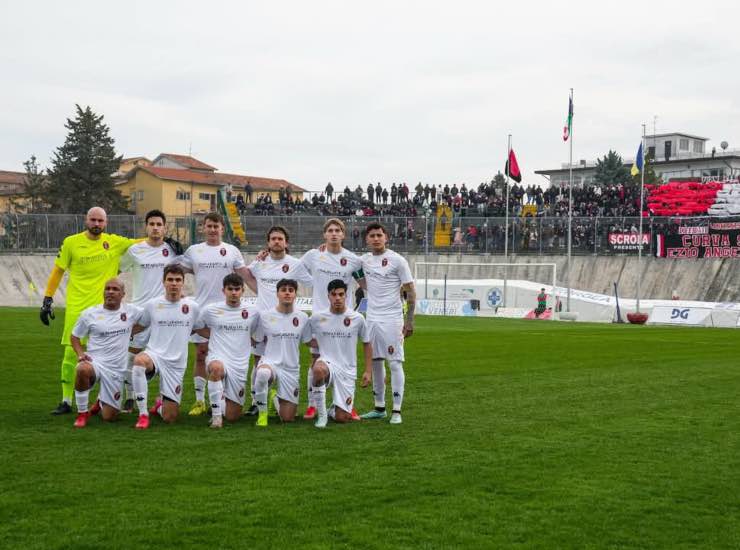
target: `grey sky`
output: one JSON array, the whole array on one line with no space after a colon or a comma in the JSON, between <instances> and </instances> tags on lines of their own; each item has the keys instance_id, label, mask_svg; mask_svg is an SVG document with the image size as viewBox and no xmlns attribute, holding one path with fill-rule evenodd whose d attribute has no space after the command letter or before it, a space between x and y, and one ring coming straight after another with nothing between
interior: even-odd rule
<instances>
[{"instance_id":1,"label":"grey sky","mask_svg":"<svg viewBox=\"0 0 740 550\"><path fill-rule=\"evenodd\" d=\"M561 139L569 87L575 87L574 160L596 158L612 147L626 157L634 156L644 121L652 131L653 115L658 115L657 131L687 131L740 147L740 74L737 70L740 46L734 26L740 13L737 2L696 3L666 2L569 2L383 2L117 2L3 2L0 11L0 65L4 79L0 91L0 170L22 170L22 162L34 153L45 166L65 135L64 123L77 102L105 115L121 155L152 157L161 152L187 153L191 142L194 156L227 172L283 178L315 191L330 181L339 186L392 181L477 184L503 169L509 132L527 183L545 183L531 172L568 162L568 149Z\"/></svg>"}]
</instances>

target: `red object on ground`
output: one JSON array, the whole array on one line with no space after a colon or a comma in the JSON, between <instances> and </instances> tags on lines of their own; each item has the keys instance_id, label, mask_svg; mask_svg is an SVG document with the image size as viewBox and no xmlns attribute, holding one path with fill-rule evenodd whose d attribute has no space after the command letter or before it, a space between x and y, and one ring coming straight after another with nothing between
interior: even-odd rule
<instances>
[{"instance_id":1,"label":"red object on ground","mask_svg":"<svg viewBox=\"0 0 740 550\"><path fill-rule=\"evenodd\" d=\"M630 324L639 324L641 325L646 323L648 316L646 313L641 313L633 312L627 314L627 318Z\"/></svg>"}]
</instances>

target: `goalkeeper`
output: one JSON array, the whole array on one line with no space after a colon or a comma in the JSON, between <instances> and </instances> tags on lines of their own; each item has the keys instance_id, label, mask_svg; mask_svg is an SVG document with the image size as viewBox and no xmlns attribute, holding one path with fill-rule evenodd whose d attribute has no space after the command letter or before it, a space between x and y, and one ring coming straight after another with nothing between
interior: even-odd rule
<instances>
[{"instance_id":1,"label":"goalkeeper","mask_svg":"<svg viewBox=\"0 0 740 550\"><path fill-rule=\"evenodd\" d=\"M99 303L106 281L117 276L119 271L119 260L131 245L143 239L131 239L117 235L104 233L107 223L107 213L100 207L93 207L87 213L85 222L86 230L65 238L55 260L53 269L48 280L40 313L40 319L46 326L54 316L52 307L54 295L66 270L69 274L66 296L66 304L63 335L61 343L65 348L61 367L62 401L51 413L56 415L72 413L71 402L73 397L77 357L71 345L70 338L73 327L82 311Z\"/></svg>"}]
</instances>

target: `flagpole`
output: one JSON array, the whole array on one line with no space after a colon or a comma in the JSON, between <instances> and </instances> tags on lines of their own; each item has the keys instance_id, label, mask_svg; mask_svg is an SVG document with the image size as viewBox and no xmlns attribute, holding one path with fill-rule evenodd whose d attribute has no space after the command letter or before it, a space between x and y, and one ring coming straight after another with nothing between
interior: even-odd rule
<instances>
[{"instance_id":1,"label":"flagpole","mask_svg":"<svg viewBox=\"0 0 740 550\"><path fill-rule=\"evenodd\" d=\"M507 156L506 167L506 171L505 216L505 262L508 262L508 236L509 214L509 193L510 181L509 183L511 164L510 160L511 150L511 141L512 135L508 134ZM504 280L504 289L503 304L505 308L507 305L507 285L508 265L505 269Z\"/></svg>"},{"instance_id":2,"label":"flagpole","mask_svg":"<svg viewBox=\"0 0 740 550\"><path fill-rule=\"evenodd\" d=\"M567 296L566 309L569 313L571 310L571 259L572 235L572 197L573 175L572 173L573 141L572 120L569 132L569 139L570 143L569 150L569 198L568 221L567 259L567 272L568 276L567 285ZM573 87L570 90L570 102L573 103Z\"/></svg>"},{"instance_id":3,"label":"flagpole","mask_svg":"<svg viewBox=\"0 0 740 550\"><path fill-rule=\"evenodd\" d=\"M643 215L643 195L646 166L645 159L645 153L646 125L642 124L643 133L641 143L639 154L641 158L641 182L640 186L639 213L638 249L638 268L636 302L636 312L640 313L641 278L642 273L641 268L642 251Z\"/></svg>"}]
</instances>

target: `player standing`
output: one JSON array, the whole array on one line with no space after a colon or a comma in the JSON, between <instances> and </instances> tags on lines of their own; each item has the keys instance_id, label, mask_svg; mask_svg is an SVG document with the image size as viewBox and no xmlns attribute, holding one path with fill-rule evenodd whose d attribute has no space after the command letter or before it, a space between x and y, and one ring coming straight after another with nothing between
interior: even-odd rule
<instances>
[{"instance_id":1,"label":"player standing","mask_svg":"<svg viewBox=\"0 0 740 550\"><path fill-rule=\"evenodd\" d=\"M221 283L226 275L235 272L246 278L247 270L242 254L235 246L222 242L224 227L223 217L219 213L211 212L204 217L203 228L206 241L189 247L179 261L186 273L194 273L196 291L195 300L201 309L209 304L221 302L223 298ZM197 351L194 372L194 384L196 401L189 412L192 417L206 413L205 397L206 377L205 361L208 351L208 340L196 334L190 340L196 343Z\"/></svg>"},{"instance_id":2,"label":"player standing","mask_svg":"<svg viewBox=\"0 0 740 550\"><path fill-rule=\"evenodd\" d=\"M163 268L177 261L176 256L183 254L180 243L166 236L166 217L164 213L156 209L148 212L145 217L146 240L132 245L122 257L120 263L120 271L132 273L131 303L141 308L147 302L156 297L162 297L164 290L163 283ZM125 412L132 412L134 405L134 397L131 376L134 356L141 352L146 345L149 335L148 328L132 337L128 352L128 364L125 377L126 401L123 408Z\"/></svg>"},{"instance_id":3,"label":"player standing","mask_svg":"<svg viewBox=\"0 0 740 550\"><path fill-rule=\"evenodd\" d=\"M267 404L269 387L273 385L277 385L278 412L281 419L286 422L294 421L299 399L300 376L299 347L301 342L308 343L312 338L307 314L294 308L298 283L291 279L282 279L276 283L278 303L276 307L259 313L258 335L266 338L265 349L255 369L254 384L256 404L259 412L257 426L266 427L268 422Z\"/></svg>"},{"instance_id":4,"label":"player standing","mask_svg":"<svg viewBox=\"0 0 740 550\"><path fill-rule=\"evenodd\" d=\"M66 302L63 333L61 343L65 347L61 367L62 401L51 413L56 415L72 413L71 402L73 393L77 356L70 343L70 337L74 326L82 311L98 303L106 282L118 275L120 258L137 240L103 232L107 224L106 211L99 207L93 207L86 213L86 231L65 237L55 260L53 268L48 280L40 313L41 322L49 326L49 320L55 318L52 307L54 295L66 270L69 274L66 292Z\"/></svg>"},{"instance_id":5,"label":"player standing","mask_svg":"<svg viewBox=\"0 0 740 550\"><path fill-rule=\"evenodd\" d=\"M209 397L212 413L211 428L222 428L224 415L229 422L234 422L240 417L244 401L246 382L252 346L252 336L259 317L257 307L244 307L241 302L245 282L240 275L233 273L223 277L223 293L226 302L210 304L203 309L196 325L196 333L209 339L209 348L206 364ZM221 405L225 397L225 408Z\"/></svg>"},{"instance_id":6,"label":"player standing","mask_svg":"<svg viewBox=\"0 0 740 550\"><path fill-rule=\"evenodd\" d=\"M312 313L309 321L312 333L317 341L320 355L311 368L313 372L313 391L317 413L316 427L323 428L327 426L326 391L327 385L331 384L333 397L333 418L338 422L345 423L353 420L353 407L357 370L356 359L358 338L363 342L365 363L365 371L363 377L363 388L371 380L372 348L365 320L361 314L347 307L347 283L340 279L335 279L327 285L329 309Z\"/></svg>"},{"instance_id":7,"label":"player standing","mask_svg":"<svg viewBox=\"0 0 740 550\"><path fill-rule=\"evenodd\" d=\"M318 249L310 249L300 260L313 279L312 312L328 311L330 307L329 298L326 290L330 282L338 279L343 281L348 289L352 285L353 279L358 277L361 266L361 259L342 246L345 235L345 224L337 218L330 218L325 223L323 229L324 245ZM316 414L316 407L313 401L312 382L312 371L309 367L307 376L308 406L303 419L313 419ZM346 304L349 309L353 309L353 293L348 291L346 295ZM312 348L311 352L314 360L320 355L320 349ZM355 411L355 419L359 418Z\"/></svg>"},{"instance_id":8,"label":"player standing","mask_svg":"<svg viewBox=\"0 0 740 550\"><path fill-rule=\"evenodd\" d=\"M404 339L413 335L416 295L413 278L407 261L400 255L386 247L387 233L383 225L377 222L368 224L366 231L366 241L370 251L362 256L362 267L367 288L367 321L372 344L373 368L373 390L375 402L375 409L363 415L363 419L385 418L385 374L384 361L388 360L391 373L391 383L393 398L393 409L390 421L393 425L402 423L401 410L404 393L405 378L403 366L404 356ZM404 317L401 295L402 291L406 292L408 309Z\"/></svg>"},{"instance_id":9,"label":"player standing","mask_svg":"<svg viewBox=\"0 0 740 550\"><path fill-rule=\"evenodd\" d=\"M79 360L76 369L75 396L78 413L74 426L80 428L85 427L90 414L88 410L89 394L90 390L96 382L100 383L99 400L101 404L103 421L115 420L118 416L120 399L120 391L126 369L126 354L132 328L142 315L142 311L134 305L121 303L125 293L124 285L120 280L113 278L105 283L103 304L85 309L80 315L72 331L70 342ZM89 337L86 348L82 346L82 340Z\"/></svg>"}]
</instances>

